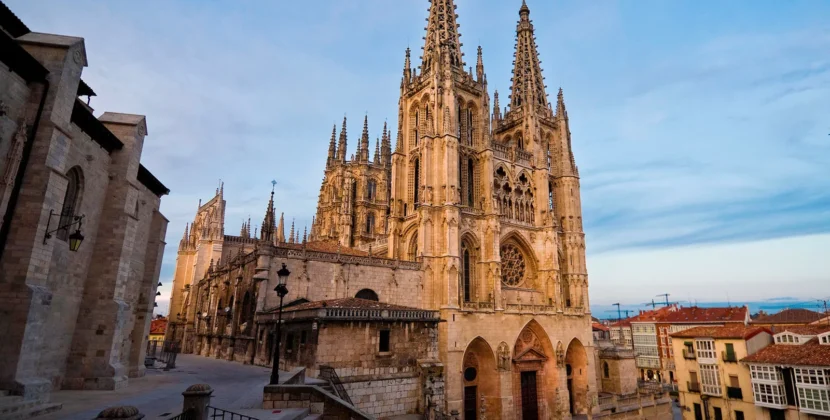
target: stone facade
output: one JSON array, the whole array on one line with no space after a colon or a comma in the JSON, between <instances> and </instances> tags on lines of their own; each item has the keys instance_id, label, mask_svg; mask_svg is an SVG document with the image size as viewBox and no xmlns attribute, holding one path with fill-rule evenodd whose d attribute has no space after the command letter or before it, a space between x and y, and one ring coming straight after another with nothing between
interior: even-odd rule
<instances>
[{"instance_id":1,"label":"stone facade","mask_svg":"<svg viewBox=\"0 0 830 420\"><path fill-rule=\"evenodd\" d=\"M30 399L48 400L51 389L115 389L127 384L127 378L144 375L143 356L159 278L167 221L159 211L160 198L169 191L139 162L148 127L144 116L106 112L96 119L90 106L78 97L95 94L80 78L87 63L83 38L32 32L3 6L5 28L0 33L1 48L0 95L0 211L4 214L0 230L0 298L4 302L0 322L3 339L0 345L0 388ZM68 243L78 231L84 238L76 253L70 250Z\"/></svg>"},{"instance_id":2,"label":"stone facade","mask_svg":"<svg viewBox=\"0 0 830 420\"><path fill-rule=\"evenodd\" d=\"M309 236L292 230L287 237L282 216L278 219L271 199L258 237L252 237L249 221L236 236L225 235L223 190L200 208L180 245L171 305L171 318L181 315L174 337L184 340L185 350L208 355L267 364L258 347L268 344L264 324L244 325L253 313L266 315L278 305L276 272L284 262L291 272L285 303L369 296L383 302L437 311L444 322L438 324L435 344L444 375L439 409L444 412L458 411L466 418L510 419L520 417L523 410L536 411L540 417L597 410L590 402L597 391L578 171L572 151L567 111L561 88L554 103L548 102L527 5L521 5L517 27L517 44L509 106L501 110L496 91L491 105L480 47L475 69L465 70L453 0L433 0L430 9L420 72L412 67L410 52L406 51L398 110L396 146L391 150L391 130L384 130L373 159L369 160L367 119L354 159L346 160L347 135L345 125L338 137L334 129L317 211ZM246 294L256 307L239 313L228 301L238 302Z\"/></svg>"}]
</instances>

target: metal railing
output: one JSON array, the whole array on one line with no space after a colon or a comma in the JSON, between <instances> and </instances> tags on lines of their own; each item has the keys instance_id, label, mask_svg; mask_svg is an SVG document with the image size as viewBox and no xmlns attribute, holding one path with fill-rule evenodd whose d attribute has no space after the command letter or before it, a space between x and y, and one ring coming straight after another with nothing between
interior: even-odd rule
<instances>
[{"instance_id":1,"label":"metal railing","mask_svg":"<svg viewBox=\"0 0 830 420\"><path fill-rule=\"evenodd\" d=\"M260 419L245 415L232 412L214 407L208 405L208 418L213 420L217 419L226 420L258 420Z\"/></svg>"},{"instance_id":2,"label":"metal railing","mask_svg":"<svg viewBox=\"0 0 830 420\"><path fill-rule=\"evenodd\" d=\"M354 404L349 397L341 381L334 368L327 365L320 365L319 370L319 378L329 382L337 396L342 400L353 406Z\"/></svg>"},{"instance_id":3,"label":"metal railing","mask_svg":"<svg viewBox=\"0 0 830 420\"><path fill-rule=\"evenodd\" d=\"M742 389L739 387L727 387L727 397L731 399L743 400Z\"/></svg>"},{"instance_id":4,"label":"metal railing","mask_svg":"<svg viewBox=\"0 0 830 420\"><path fill-rule=\"evenodd\" d=\"M691 392L700 393L701 388L699 382L693 382L687 381L687 388L688 392Z\"/></svg>"},{"instance_id":5,"label":"metal railing","mask_svg":"<svg viewBox=\"0 0 830 420\"><path fill-rule=\"evenodd\" d=\"M729 352L723 351L722 353L722 357L723 361L737 363L737 357L735 353L733 352Z\"/></svg>"}]
</instances>

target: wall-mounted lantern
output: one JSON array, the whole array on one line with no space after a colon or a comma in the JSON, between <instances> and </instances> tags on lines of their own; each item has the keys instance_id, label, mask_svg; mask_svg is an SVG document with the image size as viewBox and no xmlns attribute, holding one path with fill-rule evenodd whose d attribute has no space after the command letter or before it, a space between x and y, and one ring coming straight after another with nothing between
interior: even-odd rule
<instances>
[{"instance_id":1,"label":"wall-mounted lantern","mask_svg":"<svg viewBox=\"0 0 830 420\"><path fill-rule=\"evenodd\" d=\"M54 210L50 210L49 216L47 220L46 232L44 236L43 244L45 245L48 239L52 238L52 233L65 229L67 230L71 227L77 224L76 231L68 236L68 240L70 251L76 252L79 248L84 239L84 235L81 233L82 221L85 215L78 216L73 214L59 214L54 212ZM50 231L51 219L57 215L62 221L64 217L68 219L67 223Z\"/></svg>"}]
</instances>

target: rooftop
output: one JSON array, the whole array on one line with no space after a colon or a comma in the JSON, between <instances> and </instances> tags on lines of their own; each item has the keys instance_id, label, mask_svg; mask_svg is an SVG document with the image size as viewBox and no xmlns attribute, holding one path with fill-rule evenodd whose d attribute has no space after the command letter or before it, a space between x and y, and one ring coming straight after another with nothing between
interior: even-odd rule
<instances>
[{"instance_id":1,"label":"rooftop","mask_svg":"<svg viewBox=\"0 0 830 420\"><path fill-rule=\"evenodd\" d=\"M676 311L669 313L659 321L666 323L674 324L705 323L744 322L748 319L748 307L744 306L740 307L724 307L706 308L693 306L680 308Z\"/></svg>"},{"instance_id":2,"label":"rooftop","mask_svg":"<svg viewBox=\"0 0 830 420\"><path fill-rule=\"evenodd\" d=\"M381 322L398 321L414 321L441 322L439 312L431 310L410 307L356 298L341 298L296 304L292 306L284 306L282 318L284 322L306 322L310 320L341 321L377 321ZM278 307L266 311L258 313L257 322L277 322Z\"/></svg>"},{"instance_id":3,"label":"rooftop","mask_svg":"<svg viewBox=\"0 0 830 420\"><path fill-rule=\"evenodd\" d=\"M305 243L305 249L308 251L314 251L332 253L338 253L346 255L365 256L369 256L368 252L363 251L353 248L341 246L338 241L330 240L325 241L311 241ZM303 249L303 243L286 243L278 243L279 247L299 249Z\"/></svg>"},{"instance_id":4,"label":"rooftop","mask_svg":"<svg viewBox=\"0 0 830 420\"><path fill-rule=\"evenodd\" d=\"M781 365L810 366L823 366L830 367L830 345L820 345L816 337L803 344L799 345L773 344L762 349L756 353L741 360L742 362Z\"/></svg>"},{"instance_id":5,"label":"rooftop","mask_svg":"<svg viewBox=\"0 0 830 420\"><path fill-rule=\"evenodd\" d=\"M766 328L760 327L745 326L741 324L732 324L724 326L702 326L689 329L671 334L671 337L680 338L695 338L699 337L703 338L726 339L741 339L746 340L751 338L760 333L765 332L772 335L772 332Z\"/></svg>"},{"instance_id":6,"label":"rooftop","mask_svg":"<svg viewBox=\"0 0 830 420\"><path fill-rule=\"evenodd\" d=\"M752 321L752 323L759 324L807 324L819 320L824 316L821 313L805 309L786 309L777 313L760 317Z\"/></svg>"},{"instance_id":7,"label":"rooftop","mask_svg":"<svg viewBox=\"0 0 830 420\"><path fill-rule=\"evenodd\" d=\"M284 312L293 311L298 311L312 309L328 308L337 309L365 309L388 310L420 310L422 309L369 300L356 298L343 298L339 299L334 299L310 302L296 305L289 307L284 307Z\"/></svg>"},{"instance_id":8,"label":"rooftop","mask_svg":"<svg viewBox=\"0 0 830 420\"><path fill-rule=\"evenodd\" d=\"M812 336L821 334L830 331L830 325L789 325L785 326L780 326L775 329L775 333L788 332L795 334Z\"/></svg>"}]
</instances>

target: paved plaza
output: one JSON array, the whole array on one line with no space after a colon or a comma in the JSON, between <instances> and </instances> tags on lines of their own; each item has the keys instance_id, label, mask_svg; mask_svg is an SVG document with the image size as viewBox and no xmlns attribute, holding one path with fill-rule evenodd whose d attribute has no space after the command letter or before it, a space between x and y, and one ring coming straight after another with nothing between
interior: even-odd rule
<instances>
[{"instance_id":1,"label":"paved plaza","mask_svg":"<svg viewBox=\"0 0 830 420\"><path fill-rule=\"evenodd\" d=\"M127 405L136 406L149 419L168 418L165 413L178 414L182 409L182 392L190 385L201 383L209 384L214 390L211 405L217 407L233 411L246 411L261 406L262 390L269 380L270 368L246 365L239 363L184 354L179 354L177 362L177 368L169 371L158 369L148 369L145 378L130 379L128 387L114 391L59 391L53 393L52 400L63 404L63 410L38 418L45 420L91 420L105 407Z\"/></svg>"}]
</instances>

